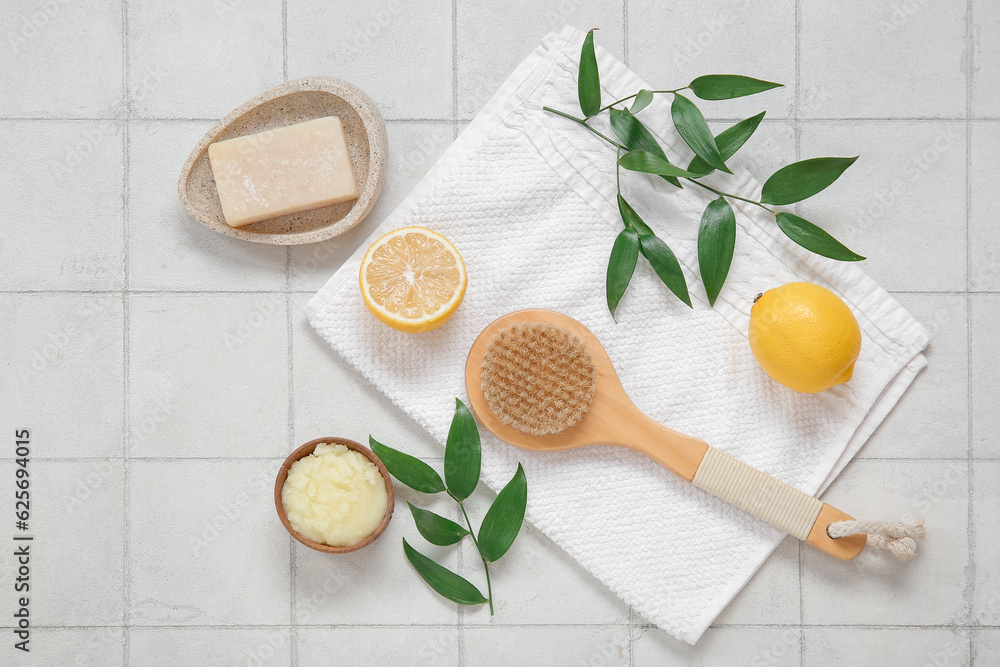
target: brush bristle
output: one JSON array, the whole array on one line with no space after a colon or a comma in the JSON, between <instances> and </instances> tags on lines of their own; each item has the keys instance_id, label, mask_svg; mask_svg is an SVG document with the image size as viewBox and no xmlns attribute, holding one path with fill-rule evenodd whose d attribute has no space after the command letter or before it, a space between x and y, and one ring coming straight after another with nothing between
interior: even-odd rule
<instances>
[{"instance_id":1,"label":"brush bristle","mask_svg":"<svg viewBox=\"0 0 1000 667\"><path fill-rule=\"evenodd\" d=\"M595 393L595 367L581 340L563 329L546 322L531 322L512 326L498 333L487 345L483 362L481 387L485 398L492 411L506 424L524 433L541 436L559 433L577 424L590 409Z\"/></svg>"}]
</instances>

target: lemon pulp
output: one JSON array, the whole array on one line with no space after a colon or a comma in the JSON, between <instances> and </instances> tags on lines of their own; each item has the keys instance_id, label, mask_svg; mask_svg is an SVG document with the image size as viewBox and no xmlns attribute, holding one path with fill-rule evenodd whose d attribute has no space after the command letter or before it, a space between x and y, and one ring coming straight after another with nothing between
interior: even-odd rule
<instances>
[{"instance_id":1,"label":"lemon pulp","mask_svg":"<svg viewBox=\"0 0 1000 667\"><path fill-rule=\"evenodd\" d=\"M435 329L449 319L461 302L467 285L467 277L464 263L457 249L442 235L422 227L406 227L389 233L379 239L369 248L361 265L359 278L363 297L368 308L379 320L398 330L414 333Z\"/></svg>"}]
</instances>

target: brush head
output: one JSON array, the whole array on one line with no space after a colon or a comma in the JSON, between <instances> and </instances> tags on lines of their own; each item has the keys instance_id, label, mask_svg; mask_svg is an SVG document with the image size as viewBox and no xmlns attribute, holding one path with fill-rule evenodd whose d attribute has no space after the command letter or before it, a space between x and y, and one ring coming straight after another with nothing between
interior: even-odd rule
<instances>
[{"instance_id":1,"label":"brush head","mask_svg":"<svg viewBox=\"0 0 1000 667\"><path fill-rule=\"evenodd\" d=\"M482 365L481 390L492 412L505 424L524 433L540 436L559 433L577 424L591 407L595 393L596 369L583 341L567 331L548 322L526 322L502 330L487 344Z\"/></svg>"}]
</instances>

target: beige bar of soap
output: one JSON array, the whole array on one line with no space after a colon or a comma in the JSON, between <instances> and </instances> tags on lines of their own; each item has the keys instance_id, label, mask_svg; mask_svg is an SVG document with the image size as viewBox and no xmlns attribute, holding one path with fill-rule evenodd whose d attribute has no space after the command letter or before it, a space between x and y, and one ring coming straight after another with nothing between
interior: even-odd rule
<instances>
[{"instance_id":1,"label":"beige bar of soap","mask_svg":"<svg viewBox=\"0 0 1000 667\"><path fill-rule=\"evenodd\" d=\"M214 143L209 146L208 153L225 219L231 227L240 227L273 217L317 208L358 198L358 190L342 124L337 116L329 116L298 124Z\"/></svg>"}]
</instances>

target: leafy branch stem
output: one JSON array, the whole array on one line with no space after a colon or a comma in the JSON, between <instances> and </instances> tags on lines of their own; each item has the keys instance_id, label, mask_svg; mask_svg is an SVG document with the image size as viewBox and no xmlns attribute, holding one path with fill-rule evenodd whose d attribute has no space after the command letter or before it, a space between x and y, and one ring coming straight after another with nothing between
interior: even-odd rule
<instances>
[{"instance_id":1,"label":"leafy branch stem","mask_svg":"<svg viewBox=\"0 0 1000 667\"><path fill-rule=\"evenodd\" d=\"M466 521L469 531L471 537L483 563L486 577L488 593L487 597L489 603L491 616L495 615L493 605L491 584L488 564L479 551L479 545L470 519L464 506L464 503L449 491L448 493L458 504Z\"/></svg>"},{"instance_id":2,"label":"leafy branch stem","mask_svg":"<svg viewBox=\"0 0 1000 667\"><path fill-rule=\"evenodd\" d=\"M563 112L554 109L549 107L543 107L543 110L553 113L573 121L581 125L606 141L619 149L626 149L624 146L614 141L599 131L592 127L584 120Z\"/></svg>"},{"instance_id":3,"label":"leafy branch stem","mask_svg":"<svg viewBox=\"0 0 1000 667\"><path fill-rule=\"evenodd\" d=\"M599 109L598 113L602 112L618 104L634 98L639 94L638 92L618 100ZM649 91L650 93L657 94L670 94L679 92L688 88L687 86L672 90L659 90Z\"/></svg>"},{"instance_id":4,"label":"leafy branch stem","mask_svg":"<svg viewBox=\"0 0 1000 667\"><path fill-rule=\"evenodd\" d=\"M621 149L618 149L616 158L616 175L617 193L621 196L620 178L620 174L621 168L617 161L621 156Z\"/></svg>"},{"instance_id":5,"label":"leafy branch stem","mask_svg":"<svg viewBox=\"0 0 1000 667\"><path fill-rule=\"evenodd\" d=\"M612 246L606 277L607 304L612 317L633 276L638 254L646 258L664 284L684 303L691 306L685 278L677 260L668 246L651 231L621 194L620 168L657 175L680 188L680 178L718 196L707 203L698 231L698 267L712 306L727 278L735 249L736 222L732 204L739 200L771 213L778 228L791 240L811 252L839 261L859 261L865 258L847 248L820 227L792 213L774 210L809 198L832 184L858 157L824 157L797 161L774 172L763 184L759 201L719 190L698 180L715 171L733 174L725 161L734 156L760 125L764 112L740 121L715 135L698 106L679 91L689 90L696 98L713 101L740 98L782 86L778 83L737 75L707 75L696 77L685 87L669 90L643 89L603 106L601 81L592 30L583 38L577 82L577 91L583 119L546 107L544 109L582 125L618 150L616 177L619 211L625 227ZM672 94L669 116L678 135L695 155L685 170L671 163L655 135L635 116L650 105L656 94ZM610 109L610 125L619 143L589 127L589 120Z\"/></svg>"},{"instance_id":6,"label":"leafy branch stem","mask_svg":"<svg viewBox=\"0 0 1000 667\"><path fill-rule=\"evenodd\" d=\"M714 188L689 177L685 177L684 179L716 194L720 196L734 199L746 202L768 211L773 214L777 213L772 209L759 202L733 194L721 191Z\"/></svg>"},{"instance_id":7,"label":"leafy branch stem","mask_svg":"<svg viewBox=\"0 0 1000 667\"><path fill-rule=\"evenodd\" d=\"M582 125L613 146L618 150L618 158L621 154L621 150L627 150L625 147L604 135L593 128L583 120L566 113L544 106L544 110L559 115ZM692 178L686 177L684 179L718 195L746 202L768 211L773 214L777 214L774 210L757 201L729 193L718 190ZM620 194L620 165L617 170L616 176L618 180L618 191ZM674 91L651 91L654 92L676 92Z\"/></svg>"}]
</instances>

